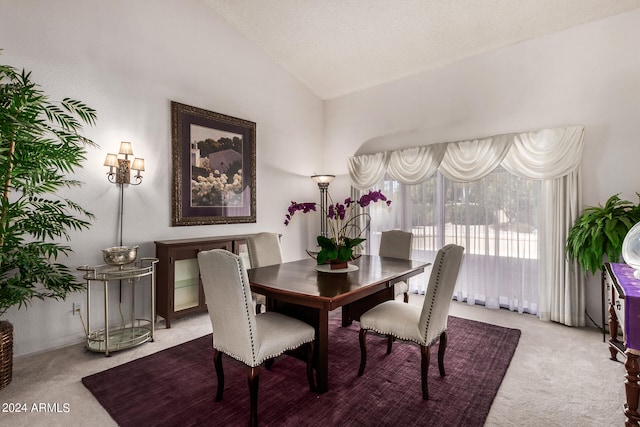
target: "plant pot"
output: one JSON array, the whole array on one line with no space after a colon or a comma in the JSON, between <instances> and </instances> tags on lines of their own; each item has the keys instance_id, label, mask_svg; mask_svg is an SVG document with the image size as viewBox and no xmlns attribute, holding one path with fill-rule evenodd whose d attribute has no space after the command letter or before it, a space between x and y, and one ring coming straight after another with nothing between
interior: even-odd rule
<instances>
[{"instance_id":1,"label":"plant pot","mask_svg":"<svg viewBox=\"0 0 640 427\"><path fill-rule=\"evenodd\" d=\"M11 382L12 378L13 346L13 327L11 323L7 321L0 321L0 390L7 386Z\"/></svg>"},{"instance_id":2,"label":"plant pot","mask_svg":"<svg viewBox=\"0 0 640 427\"><path fill-rule=\"evenodd\" d=\"M337 261L333 261L331 262L330 263L330 268L333 270L340 269L344 269L348 268L348 262L344 261L344 262Z\"/></svg>"}]
</instances>

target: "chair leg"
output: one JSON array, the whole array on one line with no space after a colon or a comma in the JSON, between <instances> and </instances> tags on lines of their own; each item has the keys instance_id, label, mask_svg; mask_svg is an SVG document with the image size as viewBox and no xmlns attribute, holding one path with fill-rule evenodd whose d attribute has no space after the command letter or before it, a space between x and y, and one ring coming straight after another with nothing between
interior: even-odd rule
<instances>
[{"instance_id":1,"label":"chair leg","mask_svg":"<svg viewBox=\"0 0 640 427\"><path fill-rule=\"evenodd\" d=\"M215 349L214 350L214 364L217 376L217 391L215 401L219 401L222 399L224 387L224 376L222 364L222 353Z\"/></svg>"},{"instance_id":2,"label":"chair leg","mask_svg":"<svg viewBox=\"0 0 640 427\"><path fill-rule=\"evenodd\" d=\"M438 364L441 378L445 376L444 360L444 357L448 340L446 331L445 331L441 333L440 338L438 354Z\"/></svg>"},{"instance_id":3,"label":"chair leg","mask_svg":"<svg viewBox=\"0 0 640 427\"><path fill-rule=\"evenodd\" d=\"M428 372L430 356L430 347L421 345L421 374L422 390L423 400L429 400L428 391Z\"/></svg>"},{"instance_id":4,"label":"chair leg","mask_svg":"<svg viewBox=\"0 0 640 427\"><path fill-rule=\"evenodd\" d=\"M363 375L366 364L367 355L366 344L366 338L367 330L365 329L360 329L359 335L359 339L361 352L361 358L360 365L358 373L358 377Z\"/></svg>"},{"instance_id":5,"label":"chair leg","mask_svg":"<svg viewBox=\"0 0 640 427\"><path fill-rule=\"evenodd\" d=\"M275 360L274 358L270 358L265 361L265 368L269 371L271 370L274 364Z\"/></svg>"},{"instance_id":6,"label":"chair leg","mask_svg":"<svg viewBox=\"0 0 640 427\"><path fill-rule=\"evenodd\" d=\"M391 354L392 348L392 344L394 340L393 336L391 335L387 335L387 354Z\"/></svg>"},{"instance_id":7,"label":"chair leg","mask_svg":"<svg viewBox=\"0 0 640 427\"><path fill-rule=\"evenodd\" d=\"M258 413L257 409L258 403L259 372L259 367L248 367L248 380L250 396L250 419L249 426L258 426Z\"/></svg>"},{"instance_id":8,"label":"chair leg","mask_svg":"<svg viewBox=\"0 0 640 427\"><path fill-rule=\"evenodd\" d=\"M405 292L403 295L403 297L404 303L408 303L409 301L409 296L408 292Z\"/></svg>"},{"instance_id":9,"label":"chair leg","mask_svg":"<svg viewBox=\"0 0 640 427\"><path fill-rule=\"evenodd\" d=\"M307 356L306 365L307 377L311 393L316 391L315 383L313 375L313 361L314 345L313 340L307 344Z\"/></svg>"}]
</instances>

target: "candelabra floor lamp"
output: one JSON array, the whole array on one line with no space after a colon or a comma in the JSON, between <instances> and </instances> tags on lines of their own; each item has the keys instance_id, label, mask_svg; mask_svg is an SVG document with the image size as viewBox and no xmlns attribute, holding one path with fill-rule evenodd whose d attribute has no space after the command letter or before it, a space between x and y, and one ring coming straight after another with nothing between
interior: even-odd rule
<instances>
[{"instance_id":1,"label":"candelabra floor lamp","mask_svg":"<svg viewBox=\"0 0 640 427\"><path fill-rule=\"evenodd\" d=\"M107 172L107 178L109 182L116 184L120 186L119 223L119 245L123 246L123 224L124 202L124 184L139 185L142 181L142 177L141 172L145 171L144 159L140 158L134 158L133 163L128 159L128 156L133 156L133 150L130 142L121 142L119 151L117 155L108 153L103 166L109 166L109 172ZM136 171L135 175L131 178L131 171ZM124 158L118 157L123 154Z\"/></svg>"},{"instance_id":2,"label":"candelabra floor lamp","mask_svg":"<svg viewBox=\"0 0 640 427\"><path fill-rule=\"evenodd\" d=\"M104 165L109 167L109 172L107 172L107 178L109 182L119 185L120 194L119 213L119 246L116 248L104 249L103 253L107 254L119 264L135 261L137 253L137 246L133 247L123 247L123 224L124 202L124 184L139 185L142 181L142 177L141 172L145 171L144 159L135 157L132 164L128 157L133 155L133 150L130 142L121 142L118 154L108 153L105 160ZM119 298L121 304L122 302L122 279L119 282ZM131 170L137 171L133 178L135 182L131 182ZM123 154L124 158L118 156ZM105 261L108 262L105 254ZM122 269L122 264L118 266Z\"/></svg>"}]
</instances>

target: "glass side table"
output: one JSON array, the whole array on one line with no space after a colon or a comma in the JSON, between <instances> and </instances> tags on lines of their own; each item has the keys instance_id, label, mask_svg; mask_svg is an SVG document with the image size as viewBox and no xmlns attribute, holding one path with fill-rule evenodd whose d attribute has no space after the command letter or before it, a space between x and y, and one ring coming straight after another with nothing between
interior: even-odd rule
<instances>
[{"instance_id":1,"label":"glass side table","mask_svg":"<svg viewBox=\"0 0 640 427\"><path fill-rule=\"evenodd\" d=\"M81 266L76 269L85 272L82 278L86 280L87 295L86 312L87 343L87 350L104 353L106 357L112 352L133 347L154 339L155 319L155 266L158 261L158 258L143 258L133 263L121 266L104 265L94 266ZM111 282L119 283L126 280L131 284L131 322L116 326L109 326L109 289ZM102 283L104 302L104 328L92 331L90 322L91 304L91 288L93 282ZM135 318L135 288L148 278L150 290L150 304L151 314L150 319Z\"/></svg>"}]
</instances>

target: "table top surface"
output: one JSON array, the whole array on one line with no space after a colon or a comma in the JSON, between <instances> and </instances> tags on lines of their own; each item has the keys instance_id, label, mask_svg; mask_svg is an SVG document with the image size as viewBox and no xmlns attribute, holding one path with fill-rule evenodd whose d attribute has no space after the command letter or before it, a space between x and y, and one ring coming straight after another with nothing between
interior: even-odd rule
<instances>
[{"instance_id":1,"label":"table top surface","mask_svg":"<svg viewBox=\"0 0 640 427\"><path fill-rule=\"evenodd\" d=\"M626 264L620 263L609 263L612 271L619 285L623 288L624 292L623 298L629 297L640 298L640 280L634 276L635 269Z\"/></svg>"},{"instance_id":2,"label":"table top surface","mask_svg":"<svg viewBox=\"0 0 640 427\"><path fill-rule=\"evenodd\" d=\"M634 277L634 269L626 264L618 263L608 263L614 276L614 280L623 292L619 297L625 300L624 307L624 319L620 319L624 322L624 334L625 344L628 349L640 354L640 327L637 326L637 321L640 317L640 280Z\"/></svg>"},{"instance_id":3,"label":"table top surface","mask_svg":"<svg viewBox=\"0 0 640 427\"><path fill-rule=\"evenodd\" d=\"M256 292L280 299L285 295L308 300L312 299L327 302L334 308L341 305L341 300L351 300L355 294L361 294L390 285L407 275L415 275L420 273L431 263L422 261L397 259L368 255L364 255L349 263L359 267L356 271L337 273L320 272L316 270L316 261L312 258L264 267L253 268L248 270L248 275L252 289Z\"/></svg>"}]
</instances>

